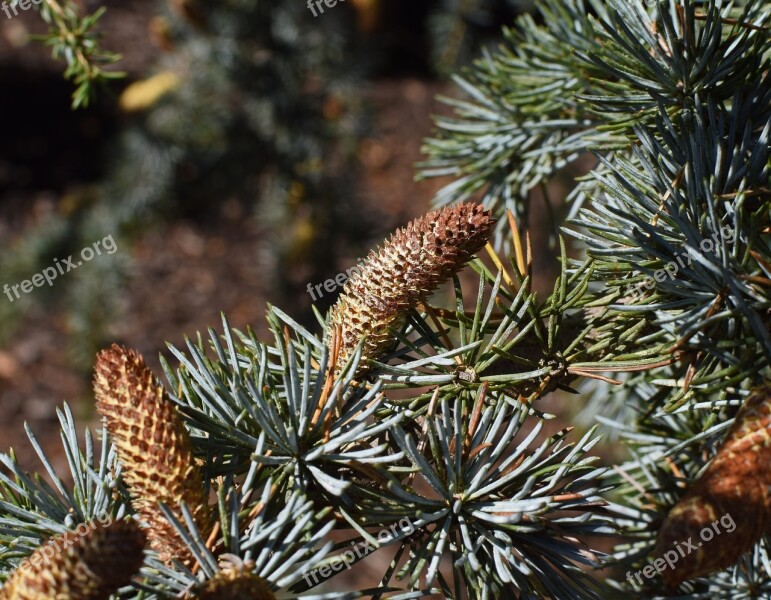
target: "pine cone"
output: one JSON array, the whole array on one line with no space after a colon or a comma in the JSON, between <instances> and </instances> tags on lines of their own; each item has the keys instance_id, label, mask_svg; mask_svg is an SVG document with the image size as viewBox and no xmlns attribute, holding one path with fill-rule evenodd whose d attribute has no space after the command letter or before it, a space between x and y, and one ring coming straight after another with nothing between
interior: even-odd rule
<instances>
[{"instance_id":1,"label":"pine cone","mask_svg":"<svg viewBox=\"0 0 771 600\"><path fill-rule=\"evenodd\" d=\"M266 582L258 576L243 569L227 569L218 573L216 577L206 582L202 587L197 596L197 600L275 600L275 596Z\"/></svg>"},{"instance_id":2,"label":"pine cone","mask_svg":"<svg viewBox=\"0 0 771 600\"><path fill-rule=\"evenodd\" d=\"M654 555L663 558L668 551L674 566L663 570L663 579L668 588L675 588L686 580L706 575L733 566L745 552L751 550L771 524L771 386L757 391L749 397L737 414L735 420L718 452L703 474L670 512L661 527Z\"/></svg>"},{"instance_id":3,"label":"pine cone","mask_svg":"<svg viewBox=\"0 0 771 600\"><path fill-rule=\"evenodd\" d=\"M141 567L144 557L145 535L134 521L121 521L102 526L94 522L93 526L88 525L86 533L70 532L52 538L36 550L15 572L13 576L0 592L0 598L6 600L106 600L120 588L128 584Z\"/></svg>"},{"instance_id":4,"label":"pine cone","mask_svg":"<svg viewBox=\"0 0 771 600\"><path fill-rule=\"evenodd\" d=\"M197 525L203 530L208 522L208 504L204 496L202 478L194 463L191 440L182 420L161 384L155 378L138 353L115 345L110 349L100 352L97 358L94 381L98 412L106 419L106 426L117 448L118 456L124 467L123 476L132 494L134 508L148 525L148 536L152 548L157 551L161 560L168 563L173 558L192 564L193 558L185 544L161 511L159 503L166 503L180 521L185 522L178 506L183 500L193 513Z\"/></svg>"},{"instance_id":5,"label":"pine cone","mask_svg":"<svg viewBox=\"0 0 771 600\"><path fill-rule=\"evenodd\" d=\"M404 318L405 312L430 295L438 285L462 268L484 245L490 236L495 221L481 205L461 204L431 212L411 222L405 227L396 231L381 249L370 252L359 273L355 273L347 282L340 297L331 310L329 319L330 331L339 326L342 332L340 353L337 362L338 368L343 367L351 357L361 339L366 337L360 371L365 371L366 359L375 359L388 349L392 341L389 329L398 327Z\"/></svg>"}]
</instances>

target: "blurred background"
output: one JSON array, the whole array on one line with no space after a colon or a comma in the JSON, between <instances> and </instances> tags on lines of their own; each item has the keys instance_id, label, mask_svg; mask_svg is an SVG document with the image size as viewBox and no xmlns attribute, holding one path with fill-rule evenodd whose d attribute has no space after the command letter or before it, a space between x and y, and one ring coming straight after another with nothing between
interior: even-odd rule
<instances>
[{"instance_id":1,"label":"blurred background","mask_svg":"<svg viewBox=\"0 0 771 600\"><path fill-rule=\"evenodd\" d=\"M17 284L110 235L117 247L17 299L0 295L0 429L4 448L14 447L25 465L34 455L21 426L26 421L54 456L59 447L56 407L66 400L84 423L94 419L90 377L95 352L115 341L141 350L157 373L166 342L183 345L185 337L219 325L222 311L236 328L262 330L265 305L277 304L303 324L314 325L313 304L324 314L340 290L312 298L307 289L350 267L389 232L429 209L432 195L446 180L413 181L423 138L432 134L432 114L449 113L434 97L459 94L449 78L499 39L501 27L529 8L527 2L510 0L343 0L315 15L303 1L226 0L212 4L198 0L53 1L53 15L34 6L0 15L0 115L0 286ZM72 23L104 7L105 11L94 27L100 50L121 56L105 69L126 74L94 86L87 107L78 85L65 79L66 61L51 56L70 42L56 24Z\"/></svg>"}]
</instances>

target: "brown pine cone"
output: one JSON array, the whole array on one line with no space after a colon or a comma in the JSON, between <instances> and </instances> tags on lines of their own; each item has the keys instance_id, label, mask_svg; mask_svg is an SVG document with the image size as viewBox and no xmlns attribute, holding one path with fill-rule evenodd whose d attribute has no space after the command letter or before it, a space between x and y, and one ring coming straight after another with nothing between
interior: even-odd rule
<instances>
[{"instance_id":1,"label":"brown pine cone","mask_svg":"<svg viewBox=\"0 0 771 600\"><path fill-rule=\"evenodd\" d=\"M266 582L256 575L240 568L228 568L218 573L215 577L204 584L196 597L199 600L275 600L275 596Z\"/></svg>"},{"instance_id":2,"label":"brown pine cone","mask_svg":"<svg viewBox=\"0 0 771 600\"><path fill-rule=\"evenodd\" d=\"M329 319L330 331L337 327L341 328L341 348L337 363L338 369L343 367L352 355L361 339L366 338L359 372L366 370L366 359L377 359L393 343L389 329L398 328L407 311L429 296L440 284L462 268L485 244L491 235L495 221L481 205L462 204L430 212L395 232L382 248L370 252L359 273L354 274L347 282L340 297L331 310Z\"/></svg>"},{"instance_id":3,"label":"brown pine cone","mask_svg":"<svg viewBox=\"0 0 771 600\"><path fill-rule=\"evenodd\" d=\"M765 387L752 394L738 412L735 420L718 452L703 474L672 509L662 525L654 552L654 556L670 559L662 572L664 581L668 588L677 588L683 581L725 569L735 564L744 553L751 550L771 523L771 387Z\"/></svg>"},{"instance_id":4,"label":"brown pine cone","mask_svg":"<svg viewBox=\"0 0 771 600\"><path fill-rule=\"evenodd\" d=\"M190 437L179 414L162 386L147 367L139 353L114 345L98 354L95 370L94 385L97 401L97 410L105 418L107 428L117 448L118 456L124 468L123 475L132 495L134 508L149 527L147 532L151 547L157 551L161 560L168 562L175 558L189 564L194 560L187 547L160 509L159 503L166 503L180 521L185 522L178 506L183 500L193 513L197 525L203 530L208 522L208 504L203 493L203 484L200 472L195 466Z\"/></svg>"},{"instance_id":5,"label":"brown pine cone","mask_svg":"<svg viewBox=\"0 0 771 600\"><path fill-rule=\"evenodd\" d=\"M145 536L135 521L120 521L103 526L96 523L83 525L85 532L76 530L52 538L37 549L16 571L0 592L2 600L107 600L111 594L128 584L141 567L144 559Z\"/></svg>"}]
</instances>

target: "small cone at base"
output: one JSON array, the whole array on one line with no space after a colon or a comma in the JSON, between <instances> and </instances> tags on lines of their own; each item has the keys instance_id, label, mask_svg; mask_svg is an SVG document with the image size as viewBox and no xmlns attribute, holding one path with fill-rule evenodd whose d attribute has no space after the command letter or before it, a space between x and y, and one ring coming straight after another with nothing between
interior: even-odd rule
<instances>
[{"instance_id":1,"label":"small cone at base","mask_svg":"<svg viewBox=\"0 0 771 600\"><path fill-rule=\"evenodd\" d=\"M197 600L277 600L266 581L254 574L241 569L226 569L217 574L217 576L206 582L196 596Z\"/></svg>"},{"instance_id":2,"label":"small cone at base","mask_svg":"<svg viewBox=\"0 0 771 600\"><path fill-rule=\"evenodd\" d=\"M128 584L141 567L144 559L145 535L135 521L119 521L106 526L98 525L90 526L85 534L72 531L52 538L37 549L16 571L0 592L0 600L106 600L119 589Z\"/></svg>"}]
</instances>

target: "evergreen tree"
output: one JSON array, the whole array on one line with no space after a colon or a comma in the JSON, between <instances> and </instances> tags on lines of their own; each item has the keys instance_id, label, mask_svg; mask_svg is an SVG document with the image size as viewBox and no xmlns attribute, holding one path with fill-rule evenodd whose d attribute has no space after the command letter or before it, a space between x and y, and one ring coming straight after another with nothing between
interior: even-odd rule
<instances>
[{"instance_id":1,"label":"evergreen tree","mask_svg":"<svg viewBox=\"0 0 771 600\"><path fill-rule=\"evenodd\" d=\"M266 313L273 339L232 330L223 316L222 329L169 350L163 386L133 352L116 346L97 357L95 391L105 423L98 449L89 433L80 445L69 409L60 410L63 440L74 485L65 485L39 450L52 484L21 470L12 453L0 457L9 474L0 476L0 564L10 582L0 593L11 599L23 597L26 558L41 556L45 540L67 540L78 525L108 513L116 535L132 536L124 518L134 515L147 525L148 555L130 586L116 573L114 598L357 598L612 598L616 597L767 598L771 593L768 553L771 353L769 137L771 133L771 4L758 1L737 4L666 0L647 5L635 0L540 0L541 23L521 16L499 52L485 56L458 81L469 99L452 101L456 118L441 120L423 174L455 177L437 197L438 210L410 224L369 255L360 274L350 279L334 309L311 331L274 306ZM586 255L569 259L566 241L554 236L561 267L552 292L541 301L531 288L533 266L527 221L531 191L545 186L586 150L594 152L598 164L565 199L569 213L563 229ZM574 393L580 386L590 430L542 433L550 418L538 401L555 389ZM372 553L395 551L378 587L344 592L334 578ZM74 552L48 558L52 582L76 580L96 542L86 536ZM627 446L628 458L612 468L597 467L599 433L611 430ZM451 301L443 306L431 292L448 280ZM597 535L615 538L611 553L601 552ZM615 577L601 577L592 568L615 566ZM460 279L465 264L477 277ZM480 196L486 208L463 202Z\"/></svg>"}]
</instances>

